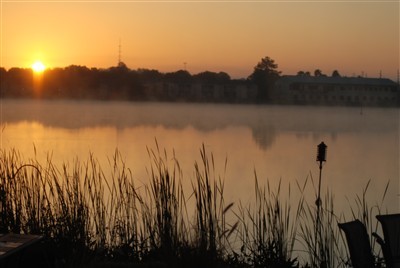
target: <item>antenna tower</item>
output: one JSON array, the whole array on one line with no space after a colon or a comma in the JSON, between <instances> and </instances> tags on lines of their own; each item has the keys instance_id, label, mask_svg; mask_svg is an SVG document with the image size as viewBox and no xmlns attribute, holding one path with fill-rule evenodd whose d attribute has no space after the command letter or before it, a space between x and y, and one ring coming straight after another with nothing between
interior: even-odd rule
<instances>
[{"instance_id":1,"label":"antenna tower","mask_svg":"<svg viewBox=\"0 0 400 268\"><path fill-rule=\"evenodd\" d=\"M118 66L121 66L122 63L121 58L121 39L119 39L119 44L118 59Z\"/></svg>"}]
</instances>

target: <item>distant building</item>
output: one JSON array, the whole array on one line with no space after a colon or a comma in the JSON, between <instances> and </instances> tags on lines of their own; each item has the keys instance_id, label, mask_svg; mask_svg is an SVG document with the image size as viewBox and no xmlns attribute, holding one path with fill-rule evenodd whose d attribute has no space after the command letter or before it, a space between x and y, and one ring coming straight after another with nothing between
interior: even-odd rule
<instances>
[{"instance_id":1,"label":"distant building","mask_svg":"<svg viewBox=\"0 0 400 268\"><path fill-rule=\"evenodd\" d=\"M232 103L252 103L256 101L258 89L255 85L246 81L232 81L229 83L220 84L212 83L179 83L163 82L147 83L145 87L146 96L148 100L177 101L209 102Z\"/></svg>"},{"instance_id":2,"label":"distant building","mask_svg":"<svg viewBox=\"0 0 400 268\"><path fill-rule=\"evenodd\" d=\"M400 104L399 97L399 85L390 79L376 78L348 77L306 76L296 75L298 76L291 76L282 76L276 83L273 92L273 98L276 103L287 104L310 104L327 105L382 106L397 106Z\"/></svg>"}]
</instances>

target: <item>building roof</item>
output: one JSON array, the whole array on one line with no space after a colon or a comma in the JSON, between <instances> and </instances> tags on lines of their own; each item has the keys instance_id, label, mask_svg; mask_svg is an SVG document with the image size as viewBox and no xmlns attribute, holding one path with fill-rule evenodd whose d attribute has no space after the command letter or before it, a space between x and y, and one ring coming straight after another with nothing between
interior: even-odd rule
<instances>
[{"instance_id":1,"label":"building roof","mask_svg":"<svg viewBox=\"0 0 400 268\"><path fill-rule=\"evenodd\" d=\"M320 76L311 76L289 75L284 75L276 82L281 83L286 83L290 84L295 83L318 84L333 84L338 85L339 84L346 85L375 85L384 86L382 85L391 86L397 86L397 83L389 79L385 78L375 78L353 77L342 77Z\"/></svg>"}]
</instances>

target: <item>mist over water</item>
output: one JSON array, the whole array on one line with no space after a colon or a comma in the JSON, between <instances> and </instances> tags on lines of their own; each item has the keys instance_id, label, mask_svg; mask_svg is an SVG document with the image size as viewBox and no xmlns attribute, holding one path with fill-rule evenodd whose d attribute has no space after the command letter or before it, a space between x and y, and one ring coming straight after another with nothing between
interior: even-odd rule
<instances>
[{"instance_id":1,"label":"mist over water","mask_svg":"<svg viewBox=\"0 0 400 268\"><path fill-rule=\"evenodd\" d=\"M138 184L147 183L150 160L146 148L155 149L155 139L161 148L165 149L172 165L174 154L181 167L184 179L188 181L194 177L194 162L200 162L200 149L203 143L207 151L213 154L216 167L215 174L225 179L225 197L228 202L241 200L244 204L253 197L255 171L260 183L269 183L275 188L281 180L284 187L290 184L292 189L312 178L317 184L319 171L316 159L317 145L323 140L327 145L327 162L323 165L322 188L325 193L328 189L333 193L336 209L344 212L348 211L350 201L360 194L371 179L367 197L372 205L380 202L387 183L389 188L383 207L390 212L398 212L400 207L399 194L399 110L395 108L325 107L199 104L72 101L1 100L1 150L17 149L25 160L35 158L44 163L49 156L56 165L73 162L75 158L85 162L91 152L97 158L106 174L111 159L116 149L120 151ZM225 171L225 159L228 165ZM310 195L316 194L310 190Z\"/></svg>"}]
</instances>

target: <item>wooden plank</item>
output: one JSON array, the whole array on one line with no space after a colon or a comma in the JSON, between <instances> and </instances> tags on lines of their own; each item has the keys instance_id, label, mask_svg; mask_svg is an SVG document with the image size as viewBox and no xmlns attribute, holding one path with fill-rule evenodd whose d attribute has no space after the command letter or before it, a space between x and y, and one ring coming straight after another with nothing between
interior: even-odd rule
<instances>
[{"instance_id":1,"label":"wooden plank","mask_svg":"<svg viewBox=\"0 0 400 268\"><path fill-rule=\"evenodd\" d=\"M0 235L0 259L4 259L8 256L20 251L34 244L42 239L42 236L39 235L11 234Z\"/></svg>"}]
</instances>

